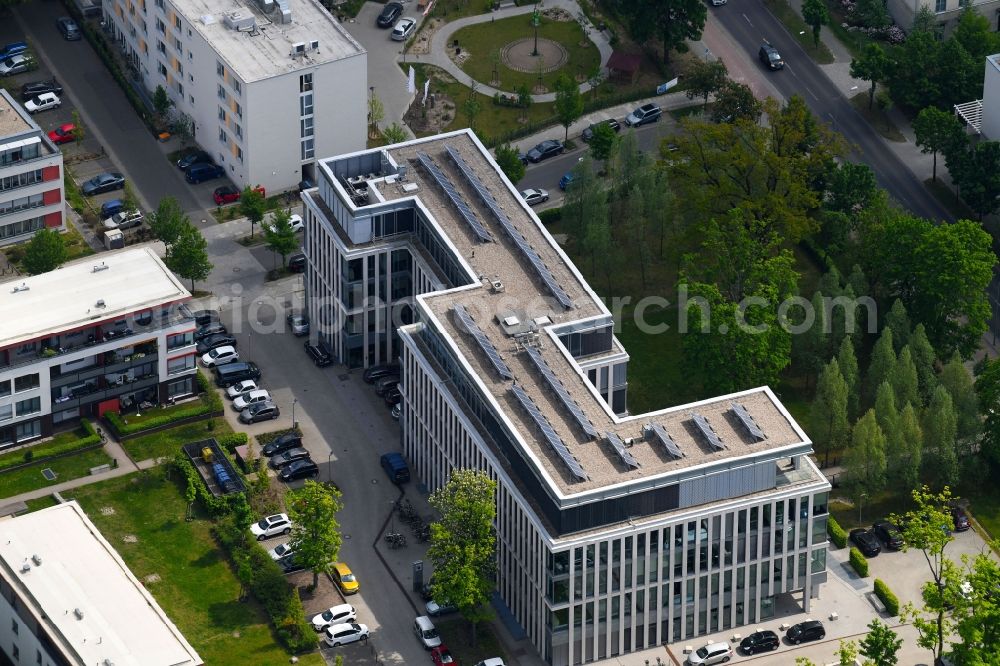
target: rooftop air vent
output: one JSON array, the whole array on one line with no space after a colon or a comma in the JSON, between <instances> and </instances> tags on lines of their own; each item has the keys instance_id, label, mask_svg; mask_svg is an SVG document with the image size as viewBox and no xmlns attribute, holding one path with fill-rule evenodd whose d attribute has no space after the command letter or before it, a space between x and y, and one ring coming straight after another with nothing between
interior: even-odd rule
<instances>
[{"instance_id":1,"label":"rooftop air vent","mask_svg":"<svg viewBox=\"0 0 1000 666\"><path fill-rule=\"evenodd\" d=\"M102 261L99 265L94 265L91 272L95 273L110 269L106 263Z\"/></svg>"},{"instance_id":2,"label":"rooftop air vent","mask_svg":"<svg viewBox=\"0 0 1000 666\"><path fill-rule=\"evenodd\" d=\"M21 574L25 574L31 571L31 566L28 562L24 562L21 567Z\"/></svg>"},{"instance_id":3,"label":"rooftop air vent","mask_svg":"<svg viewBox=\"0 0 1000 666\"><path fill-rule=\"evenodd\" d=\"M226 14L224 19L226 26L233 30L243 32L249 32L254 30L255 26L255 17L250 13L239 10L235 10Z\"/></svg>"},{"instance_id":4,"label":"rooftop air vent","mask_svg":"<svg viewBox=\"0 0 1000 666\"><path fill-rule=\"evenodd\" d=\"M503 282L501 280L494 278L491 282L491 287L494 293L501 293L505 291L505 287Z\"/></svg>"},{"instance_id":5,"label":"rooftop air vent","mask_svg":"<svg viewBox=\"0 0 1000 666\"><path fill-rule=\"evenodd\" d=\"M200 16L200 20L205 26L213 25L216 21L214 16L209 14Z\"/></svg>"},{"instance_id":6,"label":"rooftop air vent","mask_svg":"<svg viewBox=\"0 0 1000 666\"><path fill-rule=\"evenodd\" d=\"M74 608L73 612L75 616L78 620L82 620L84 617L84 612L79 608Z\"/></svg>"},{"instance_id":7,"label":"rooftop air vent","mask_svg":"<svg viewBox=\"0 0 1000 666\"><path fill-rule=\"evenodd\" d=\"M309 49L312 50L318 50L319 48L319 41L317 40L311 40L309 43Z\"/></svg>"},{"instance_id":8,"label":"rooftop air vent","mask_svg":"<svg viewBox=\"0 0 1000 666\"><path fill-rule=\"evenodd\" d=\"M95 307L99 308L103 308L106 307L106 302L102 299L100 299L96 302Z\"/></svg>"},{"instance_id":9,"label":"rooftop air vent","mask_svg":"<svg viewBox=\"0 0 1000 666\"><path fill-rule=\"evenodd\" d=\"M29 286L22 282L22 284L16 286L12 289L11 293L15 293L27 291L31 288Z\"/></svg>"},{"instance_id":10,"label":"rooftop air vent","mask_svg":"<svg viewBox=\"0 0 1000 666\"><path fill-rule=\"evenodd\" d=\"M36 554L33 554L31 559L35 566L40 566L42 563L42 559L40 555Z\"/></svg>"}]
</instances>

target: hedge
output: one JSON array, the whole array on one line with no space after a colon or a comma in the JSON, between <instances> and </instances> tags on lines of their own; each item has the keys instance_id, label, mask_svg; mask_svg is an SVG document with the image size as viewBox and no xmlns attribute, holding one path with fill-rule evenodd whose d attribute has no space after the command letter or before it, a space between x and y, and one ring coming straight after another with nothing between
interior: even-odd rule
<instances>
[{"instance_id":1,"label":"hedge","mask_svg":"<svg viewBox=\"0 0 1000 666\"><path fill-rule=\"evenodd\" d=\"M248 443L249 439L247 434L243 432L236 432L224 435L223 435L216 438L218 445L228 453L233 454L238 446L244 445Z\"/></svg>"},{"instance_id":2,"label":"hedge","mask_svg":"<svg viewBox=\"0 0 1000 666\"><path fill-rule=\"evenodd\" d=\"M233 513L250 516L250 509L244 493L233 493L218 497L211 493L207 486L193 465L183 452L179 452L173 460L172 465L185 476L187 487L193 487L197 498L212 516L220 516Z\"/></svg>"},{"instance_id":3,"label":"hedge","mask_svg":"<svg viewBox=\"0 0 1000 666\"><path fill-rule=\"evenodd\" d=\"M894 617L899 615L899 601L895 594L890 589L886 583L880 579L875 579L874 584L874 591L876 595L884 605L888 614Z\"/></svg>"},{"instance_id":4,"label":"hedge","mask_svg":"<svg viewBox=\"0 0 1000 666\"><path fill-rule=\"evenodd\" d=\"M128 436L169 425L183 420L216 413L223 411L222 401L216 390L212 388L202 373L198 371L196 378L201 394L201 401L186 408L176 410L164 415L143 420L141 423L126 423L119 413L115 411L105 412L104 417L115 432L117 437Z\"/></svg>"},{"instance_id":5,"label":"hedge","mask_svg":"<svg viewBox=\"0 0 1000 666\"><path fill-rule=\"evenodd\" d=\"M839 548L845 547L847 543L848 535L835 519L832 515L828 517L827 530L832 542Z\"/></svg>"},{"instance_id":6,"label":"hedge","mask_svg":"<svg viewBox=\"0 0 1000 666\"><path fill-rule=\"evenodd\" d=\"M80 438L67 441L58 441L58 435L56 441L41 444L22 450L16 451L0 456L0 471L16 467L31 462L38 462L45 459L51 458L98 445L102 441L91 423L85 419L81 421L80 428L85 434Z\"/></svg>"},{"instance_id":7,"label":"hedge","mask_svg":"<svg viewBox=\"0 0 1000 666\"><path fill-rule=\"evenodd\" d=\"M561 220L562 212L562 207L556 207L539 211L537 215L543 224L549 224L557 222Z\"/></svg>"},{"instance_id":8,"label":"hedge","mask_svg":"<svg viewBox=\"0 0 1000 666\"><path fill-rule=\"evenodd\" d=\"M869 574L869 567L867 559L864 556L857 548L851 546L849 557L850 564L861 577L867 577Z\"/></svg>"},{"instance_id":9,"label":"hedge","mask_svg":"<svg viewBox=\"0 0 1000 666\"><path fill-rule=\"evenodd\" d=\"M259 446L262 447L270 443L278 437L286 433L294 430L297 434L302 435L301 429L297 427L293 429L284 429L255 435Z\"/></svg>"}]
</instances>

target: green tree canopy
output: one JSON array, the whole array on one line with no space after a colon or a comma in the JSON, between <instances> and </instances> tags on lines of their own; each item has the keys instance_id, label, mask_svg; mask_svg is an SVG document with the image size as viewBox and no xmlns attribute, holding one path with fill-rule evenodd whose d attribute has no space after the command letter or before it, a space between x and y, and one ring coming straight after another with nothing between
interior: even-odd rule
<instances>
[{"instance_id":1,"label":"green tree canopy","mask_svg":"<svg viewBox=\"0 0 1000 666\"><path fill-rule=\"evenodd\" d=\"M968 150L959 152L953 164L949 163L952 179L959 188L962 199L978 214L980 221L985 216L1000 210L1000 141L982 141L970 146Z\"/></svg>"},{"instance_id":2,"label":"green tree canopy","mask_svg":"<svg viewBox=\"0 0 1000 666\"><path fill-rule=\"evenodd\" d=\"M189 223L182 227L169 255L166 259L166 265L179 276L191 280L191 290L194 291L195 281L201 281L207 279L213 267L207 252L207 242L199 230Z\"/></svg>"},{"instance_id":3,"label":"green tree canopy","mask_svg":"<svg viewBox=\"0 0 1000 666\"><path fill-rule=\"evenodd\" d=\"M904 346L889 376L896 399L896 403L900 405L920 403L920 397L917 371L913 361L912 354L908 346Z\"/></svg>"},{"instance_id":4,"label":"green tree canopy","mask_svg":"<svg viewBox=\"0 0 1000 666\"><path fill-rule=\"evenodd\" d=\"M886 315L884 321L884 326L892 330L894 349L898 354L908 342L909 337L911 333L911 323L905 307L900 299L897 298L893 303L891 309Z\"/></svg>"},{"instance_id":5,"label":"green tree canopy","mask_svg":"<svg viewBox=\"0 0 1000 666\"><path fill-rule=\"evenodd\" d=\"M935 391L924 415L922 427L924 435L924 461L929 477L933 478L938 487L950 486L957 482L959 470L958 456L956 447L957 429L957 418L950 393L944 386L939 385Z\"/></svg>"},{"instance_id":6,"label":"green tree canopy","mask_svg":"<svg viewBox=\"0 0 1000 666\"><path fill-rule=\"evenodd\" d=\"M866 378L866 398L869 404L874 401L877 391L883 382L889 381L891 384L891 375L896 362L896 357L893 347L893 335L891 329L886 328L876 343L872 353Z\"/></svg>"},{"instance_id":7,"label":"green tree canopy","mask_svg":"<svg viewBox=\"0 0 1000 666\"><path fill-rule=\"evenodd\" d=\"M618 5L626 14L632 34L636 40L641 42L654 37L662 43L663 62L669 62L670 50L686 50L686 41L691 40L699 40L707 18L707 9L705 3L698 0L649 0L638 2L627 0Z\"/></svg>"},{"instance_id":8,"label":"green tree canopy","mask_svg":"<svg viewBox=\"0 0 1000 666\"><path fill-rule=\"evenodd\" d=\"M519 151L509 143L505 143L495 147L495 152L497 164L512 183L516 185L525 176L525 166L520 157Z\"/></svg>"},{"instance_id":9,"label":"green tree canopy","mask_svg":"<svg viewBox=\"0 0 1000 666\"><path fill-rule=\"evenodd\" d=\"M190 224L190 220L181 208L179 203L174 197L168 196L160 200L156 210L149 214L146 218L150 230L154 237L166 245L166 257L170 256L172 247L176 242L184 228Z\"/></svg>"},{"instance_id":10,"label":"green tree canopy","mask_svg":"<svg viewBox=\"0 0 1000 666\"><path fill-rule=\"evenodd\" d=\"M838 365L847 387L847 408L849 421L855 420L859 415L858 411L860 387L860 374L853 341L849 335L842 340L837 356Z\"/></svg>"},{"instance_id":11,"label":"green tree canopy","mask_svg":"<svg viewBox=\"0 0 1000 666\"><path fill-rule=\"evenodd\" d=\"M908 342L917 372L920 394L920 402L917 406L927 405L937 384L937 378L934 367L936 355L927 338L924 324L917 324L909 338Z\"/></svg>"},{"instance_id":12,"label":"green tree canopy","mask_svg":"<svg viewBox=\"0 0 1000 666\"><path fill-rule=\"evenodd\" d=\"M1000 359L987 359L975 382L975 387L983 421L982 454L994 470L1000 469Z\"/></svg>"},{"instance_id":13,"label":"green tree canopy","mask_svg":"<svg viewBox=\"0 0 1000 666\"><path fill-rule=\"evenodd\" d=\"M336 487L307 480L301 488L289 491L286 496L286 504L289 517L293 522L290 544L294 551L296 562L313 572L312 589L317 587L319 574L329 574L333 564L337 561L342 540L337 514L343 507L340 491Z\"/></svg>"},{"instance_id":14,"label":"green tree canopy","mask_svg":"<svg viewBox=\"0 0 1000 666\"><path fill-rule=\"evenodd\" d=\"M267 203L263 194L257 190L248 186L242 191L239 203L239 212L251 222L251 238L254 234L255 225L260 224L267 210Z\"/></svg>"},{"instance_id":15,"label":"green tree canopy","mask_svg":"<svg viewBox=\"0 0 1000 666\"><path fill-rule=\"evenodd\" d=\"M859 642L860 654L866 658L871 666L896 666L898 662L898 653L904 641L888 626L875 617L868 626L868 634Z\"/></svg>"},{"instance_id":16,"label":"green tree canopy","mask_svg":"<svg viewBox=\"0 0 1000 666\"><path fill-rule=\"evenodd\" d=\"M281 256L283 269L286 265L286 258L300 246L296 231L292 227L290 223L291 212L287 209L280 209L274 212L271 222L263 227L265 242L268 248L273 252Z\"/></svg>"},{"instance_id":17,"label":"green tree canopy","mask_svg":"<svg viewBox=\"0 0 1000 666\"><path fill-rule=\"evenodd\" d=\"M830 17L826 4L823 0L804 0L802 7L802 14L803 18L808 25L812 27L814 45L819 46L821 26L827 23Z\"/></svg>"},{"instance_id":18,"label":"green tree canopy","mask_svg":"<svg viewBox=\"0 0 1000 666\"><path fill-rule=\"evenodd\" d=\"M943 111L935 107L931 106L920 111L913 123L913 128L917 144L921 149L921 153L931 153L933 158L932 179L936 181L937 154L948 154L953 151L962 149L967 142L964 128L953 113Z\"/></svg>"},{"instance_id":19,"label":"green tree canopy","mask_svg":"<svg viewBox=\"0 0 1000 666\"><path fill-rule=\"evenodd\" d=\"M885 487L886 479L886 439L875 417L874 410L870 410L855 423L852 433L851 446L845 458L845 485L852 497L859 498L863 495L873 497Z\"/></svg>"},{"instance_id":20,"label":"green tree canopy","mask_svg":"<svg viewBox=\"0 0 1000 666\"><path fill-rule=\"evenodd\" d=\"M943 368L938 378L940 383L950 394L956 415L957 423L957 436L959 440L970 440L977 437L981 433L982 423L980 416L980 406L971 375L957 354Z\"/></svg>"},{"instance_id":21,"label":"green tree canopy","mask_svg":"<svg viewBox=\"0 0 1000 666\"><path fill-rule=\"evenodd\" d=\"M882 47L876 42L870 42L865 45L859 57L853 59L850 66L850 75L855 78L871 82L869 96L869 110L873 107L876 89L878 83L887 79L891 71L892 62Z\"/></svg>"},{"instance_id":22,"label":"green tree canopy","mask_svg":"<svg viewBox=\"0 0 1000 666\"><path fill-rule=\"evenodd\" d=\"M617 140L617 134L607 123L599 122L593 128L589 144L591 157L596 160L603 161L607 160L611 155Z\"/></svg>"},{"instance_id":23,"label":"green tree canopy","mask_svg":"<svg viewBox=\"0 0 1000 666\"><path fill-rule=\"evenodd\" d=\"M68 258L68 252L62 235L54 229L43 228L37 231L26 245L22 266L23 270L30 275L36 275L54 270L63 264Z\"/></svg>"},{"instance_id":24,"label":"green tree canopy","mask_svg":"<svg viewBox=\"0 0 1000 666\"><path fill-rule=\"evenodd\" d=\"M720 91L728 79L728 71L722 60L706 60L696 59L685 75L687 86L685 93L689 100L698 97L703 98L703 105L707 107L708 99L712 94Z\"/></svg>"},{"instance_id":25,"label":"green tree canopy","mask_svg":"<svg viewBox=\"0 0 1000 666\"><path fill-rule=\"evenodd\" d=\"M566 74L560 74L555 83L556 96L555 101L555 112L560 124L564 127L565 133L564 140L568 140L568 128L583 114L584 103L577 83Z\"/></svg>"},{"instance_id":26,"label":"green tree canopy","mask_svg":"<svg viewBox=\"0 0 1000 666\"><path fill-rule=\"evenodd\" d=\"M837 359L832 359L822 371L817 382L815 397L811 406L810 417L811 431L817 450L817 454L824 457L824 466L828 466L831 451L841 449L847 445L850 432L847 409L848 399L847 385L840 371Z\"/></svg>"},{"instance_id":27,"label":"green tree canopy","mask_svg":"<svg viewBox=\"0 0 1000 666\"><path fill-rule=\"evenodd\" d=\"M893 476L898 488L915 488L919 480L919 476L922 463L923 449L923 434L917 412L913 404L907 403L900 414L899 419L899 432L896 438L901 447L898 454L894 460L895 467L893 471Z\"/></svg>"},{"instance_id":28,"label":"green tree canopy","mask_svg":"<svg viewBox=\"0 0 1000 666\"><path fill-rule=\"evenodd\" d=\"M717 123L733 123L739 120L755 123L759 122L763 109L763 105L756 97L750 87L745 84L726 79L717 91L715 103L711 112L711 119Z\"/></svg>"}]
</instances>

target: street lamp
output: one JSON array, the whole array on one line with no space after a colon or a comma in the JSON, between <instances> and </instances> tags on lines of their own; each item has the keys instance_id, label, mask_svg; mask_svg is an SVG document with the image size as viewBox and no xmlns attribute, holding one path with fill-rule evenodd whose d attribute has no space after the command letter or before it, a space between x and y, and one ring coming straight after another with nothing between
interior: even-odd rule
<instances>
[{"instance_id":1,"label":"street lamp","mask_svg":"<svg viewBox=\"0 0 1000 666\"><path fill-rule=\"evenodd\" d=\"M297 425L295 414L297 402L297 398L293 398L292 405L292 428L295 429Z\"/></svg>"},{"instance_id":2,"label":"street lamp","mask_svg":"<svg viewBox=\"0 0 1000 666\"><path fill-rule=\"evenodd\" d=\"M328 455L328 483L332 485L332 458L335 452L331 451Z\"/></svg>"},{"instance_id":3,"label":"street lamp","mask_svg":"<svg viewBox=\"0 0 1000 666\"><path fill-rule=\"evenodd\" d=\"M539 56L538 47L538 28L540 24L540 15L537 6L532 15L532 23L534 30L534 46L532 56Z\"/></svg>"},{"instance_id":4,"label":"street lamp","mask_svg":"<svg viewBox=\"0 0 1000 666\"><path fill-rule=\"evenodd\" d=\"M868 494L863 492L859 496L858 504L859 514L859 518L858 522L860 527L862 524L862 504L864 499L868 498Z\"/></svg>"}]
</instances>

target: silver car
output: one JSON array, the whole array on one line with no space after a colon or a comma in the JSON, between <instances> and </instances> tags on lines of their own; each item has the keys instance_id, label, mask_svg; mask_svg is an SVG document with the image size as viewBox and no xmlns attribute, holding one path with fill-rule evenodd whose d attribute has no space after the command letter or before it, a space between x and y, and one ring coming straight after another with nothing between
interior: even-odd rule
<instances>
[{"instance_id":1,"label":"silver car","mask_svg":"<svg viewBox=\"0 0 1000 666\"><path fill-rule=\"evenodd\" d=\"M404 41L412 35L416 26L416 21L411 18L402 18L395 25L391 34L392 40L399 41Z\"/></svg>"}]
</instances>

